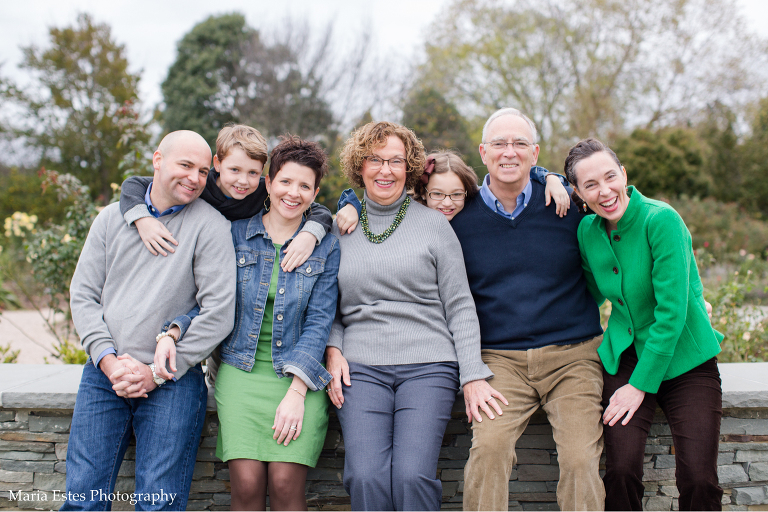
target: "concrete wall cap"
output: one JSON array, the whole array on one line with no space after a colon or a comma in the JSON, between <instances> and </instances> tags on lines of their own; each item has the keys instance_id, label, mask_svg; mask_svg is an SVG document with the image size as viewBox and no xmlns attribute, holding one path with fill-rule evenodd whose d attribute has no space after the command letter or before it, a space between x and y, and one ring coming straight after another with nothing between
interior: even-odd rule
<instances>
[{"instance_id":1,"label":"concrete wall cap","mask_svg":"<svg viewBox=\"0 0 768 512\"><path fill-rule=\"evenodd\" d=\"M83 367L79 365L7 364L0 364L0 408L73 409ZM723 408L768 408L768 362L762 363L719 363L719 368L722 380L723 396ZM208 410L215 410L217 404L213 398L213 389L209 389Z\"/></svg>"}]
</instances>

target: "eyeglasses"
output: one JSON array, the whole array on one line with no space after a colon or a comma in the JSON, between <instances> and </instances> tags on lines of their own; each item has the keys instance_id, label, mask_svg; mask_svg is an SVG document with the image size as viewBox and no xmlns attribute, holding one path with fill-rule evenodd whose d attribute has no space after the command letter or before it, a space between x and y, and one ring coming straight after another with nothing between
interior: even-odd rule
<instances>
[{"instance_id":1,"label":"eyeglasses","mask_svg":"<svg viewBox=\"0 0 768 512\"><path fill-rule=\"evenodd\" d=\"M448 197L450 198L452 202L463 202L468 192L459 192L447 194L441 192L433 191L429 191L428 194L429 198L436 201L441 201Z\"/></svg>"},{"instance_id":2,"label":"eyeglasses","mask_svg":"<svg viewBox=\"0 0 768 512\"><path fill-rule=\"evenodd\" d=\"M510 145L517 151L523 151L534 144L532 144L523 140L518 140L511 142L497 141L485 142L484 144L490 146L494 150L498 151L502 151L506 150L506 147Z\"/></svg>"},{"instance_id":3,"label":"eyeglasses","mask_svg":"<svg viewBox=\"0 0 768 512\"><path fill-rule=\"evenodd\" d=\"M378 156L372 155L374 156L366 156L365 159L368 163L370 170L378 170L382 168L386 161L389 165L390 169L394 171L400 171L406 169L406 160L401 157L396 157L389 159L384 159Z\"/></svg>"}]
</instances>

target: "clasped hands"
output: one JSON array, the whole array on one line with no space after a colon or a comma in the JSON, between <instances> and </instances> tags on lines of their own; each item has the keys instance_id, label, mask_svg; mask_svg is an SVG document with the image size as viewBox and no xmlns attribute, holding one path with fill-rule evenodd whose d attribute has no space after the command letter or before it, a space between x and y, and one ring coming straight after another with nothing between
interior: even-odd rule
<instances>
[{"instance_id":1,"label":"clasped hands","mask_svg":"<svg viewBox=\"0 0 768 512\"><path fill-rule=\"evenodd\" d=\"M105 355L99 363L99 367L103 373L107 376L113 385L112 388L118 396L128 398L148 397L147 393L153 390L157 387L153 379L152 372L148 365L143 364L128 354L126 353L118 356L111 354Z\"/></svg>"},{"instance_id":2,"label":"clasped hands","mask_svg":"<svg viewBox=\"0 0 768 512\"><path fill-rule=\"evenodd\" d=\"M140 362L127 353L118 356L109 353L99 362L99 367L113 384L113 389L119 397L130 398L148 397L147 393L157 388L153 378L152 371L149 366ZM156 375L166 380L173 380L173 374L166 369L166 360L172 372L176 372L176 347L172 337L165 336L157 344L154 359ZM178 336L178 327L174 327L176 336Z\"/></svg>"}]
</instances>

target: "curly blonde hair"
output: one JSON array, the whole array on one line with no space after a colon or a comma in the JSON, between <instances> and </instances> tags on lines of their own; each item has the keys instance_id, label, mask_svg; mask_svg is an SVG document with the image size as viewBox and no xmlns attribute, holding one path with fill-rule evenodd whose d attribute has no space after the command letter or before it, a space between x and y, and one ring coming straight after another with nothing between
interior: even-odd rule
<instances>
[{"instance_id":1,"label":"curly blonde hair","mask_svg":"<svg viewBox=\"0 0 768 512\"><path fill-rule=\"evenodd\" d=\"M411 190L419 180L424 170L426 159L425 150L423 144L416 136L413 131L404 126L389 122L371 122L355 130L347 140L341 152L341 168L351 186L358 188L363 188L364 184L361 173L365 158L373 154L374 150L385 146L389 136L397 136L403 143L405 148L406 170L406 177L405 190Z\"/></svg>"}]
</instances>

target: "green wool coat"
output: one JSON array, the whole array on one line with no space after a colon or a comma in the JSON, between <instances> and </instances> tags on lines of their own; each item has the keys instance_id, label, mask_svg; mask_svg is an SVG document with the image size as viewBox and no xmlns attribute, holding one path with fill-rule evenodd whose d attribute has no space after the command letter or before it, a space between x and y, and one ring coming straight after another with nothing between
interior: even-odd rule
<instances>
[{"instance_id":1,"label":"green wool coat","mask_svg":"<svg viewBox=\"0 0 768 512\"><path fill-rule=\"evenodd\" d=\"M679 214L666 203L649 199L630 186L628 190L630 200L627 209L609 238L605 228L605 219L591 214L582 221L577 231L583 266L589 289L600 305L606 298L612 302L611 317L598 353L607 372L614 376L618 370L621 353L634 343L639 360L628 383L645 392L656 393L662 381L674 378L694 368L718 354L723 335L713 329L705 307L702 286L692 248L691 236Z\"/></svg>"}]
</instances>

